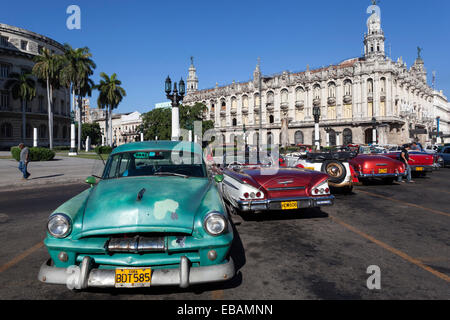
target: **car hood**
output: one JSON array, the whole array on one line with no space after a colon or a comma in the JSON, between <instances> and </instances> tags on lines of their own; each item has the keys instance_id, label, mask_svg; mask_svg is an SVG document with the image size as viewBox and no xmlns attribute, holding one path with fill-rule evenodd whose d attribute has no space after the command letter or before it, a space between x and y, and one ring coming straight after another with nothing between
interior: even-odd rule
<instances>
[{"instance_id":1,"label":"car hood","mask_svg":"<svg viewBox=\"0 0 450 320\"><path fill-rule=\"evenodd\" d=\"M166 177L130 177L100 181L94 188L88 198L83 217L81 236L141 232L169 232L192 233L195 217L205 195L212 183L206 178L192 178ZM140 200L138 200L138 193L145 188Z\"/></svg>"}]
</instances>

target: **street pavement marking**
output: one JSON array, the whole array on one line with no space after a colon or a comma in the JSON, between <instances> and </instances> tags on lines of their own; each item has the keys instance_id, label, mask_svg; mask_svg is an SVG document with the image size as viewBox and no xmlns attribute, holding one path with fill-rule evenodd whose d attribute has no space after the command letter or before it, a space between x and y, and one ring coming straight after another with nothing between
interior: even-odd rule
<instances>
[{"instance_id":1,"label":"street pavement marking","mask_svg":"<svg viewBox=\"0 0 450 320\"><path fill-rule=\"evenodd\" d=\"M372 242L378 245L394 254L411 263L431 273L439 278L448 282L450 282L450 276L442 273L424 264L420 261L414 258L399 250L394 248L383 242L365 233L354 227L349 225L341 220L333 216L330 216L331 219L351 231Z\"/></svg>"},{"instance_id":2,"label":"street pavement marking","mask_svg":"<svg viewBox=\"0 0 450 320\"><path fill-rule=\"evenodd\" d=\"M374 193L366 191L360 190L357 191L360 192L373 196L380 198L385 199L396 202L404 204L410 206L422 209L433 213L450 217L450 214L442 211L432 209L418 205L404 201L389 197L384 196Z\"/></svg>"},{"instance_id":3,"label":"street pavement marking","mask_svg":"<svg viewBox=\"0 0 450 320\"><path fill-rule=\"evenodd\" d=\"M42 241L28 249L10 261L0 267L0 273L1 273L8 269L27 257L28 256L38 250L44 246L44 244Z\"/></svg>"}]
</instances>

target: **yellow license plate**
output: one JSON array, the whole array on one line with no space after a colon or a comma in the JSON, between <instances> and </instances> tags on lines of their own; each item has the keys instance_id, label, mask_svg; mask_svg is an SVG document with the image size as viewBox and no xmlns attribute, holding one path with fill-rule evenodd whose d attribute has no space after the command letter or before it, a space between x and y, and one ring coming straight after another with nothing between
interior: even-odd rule
<instances>
[{"instance_id":1,"label":"yellow license plate","mask_svg":"<svg viewBox=\"0 0 450 320\"><path fill-rule=\"evenodd\" d=\"M379 169L379 174L384 174L388 173L388 169L387 168L385 169Z\"/></svg>"},{"instance_id":2,"label":"yellow license plate","mask_svg":"<svg viewBox=\"0 0 450 320\"><path fill-rule=\"evenodd\" d=\"M424 168L422 167L416 167L416 171L424 171Z\"/></svg>"},{"instance_id":3,"label":"yellow license plate","mask_svg":"<svg viewBox=\"0 0 450 320\"><path fill-rule=\"evenodd\" d=\"M117 268L115 271L115 287L148 287L151 285L151 281L152 273L151 268Z\"/></svg>"},{"instance_id":4,"label":"yellow license plate","mask_svg":"<svg viewBox=\"0 0 450 320\"><path fill-rule=\"evenodd\" d=\"M282 202L281 205L282 210L289 210L298 209L298 205L297 201L293 201L289 202Z\"/></svg>"}]
</instances>

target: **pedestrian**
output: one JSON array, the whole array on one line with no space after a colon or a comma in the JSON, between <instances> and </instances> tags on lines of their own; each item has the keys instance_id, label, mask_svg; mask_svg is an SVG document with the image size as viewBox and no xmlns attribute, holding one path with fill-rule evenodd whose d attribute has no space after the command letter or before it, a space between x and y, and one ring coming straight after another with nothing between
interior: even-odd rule
<instances>
[{"instance_id":1,"label":"pedestrian","mask_svg":"<svg viewBox=\"0 0 450 320\"><path fill-rule=\"evenodd\" d=\"M27 171L27 169L29 161L29 149L23 144L25 143L20 143L19 145L19 149L21 150L20 154L20 158L19 165L18 169L22 172L23 176L22 180L27 180L31 174Z\"/></svg>"},{"instance_id":2,"label":"pedestrian","mask_svg":"<svg viewBox=\"0 0 450 320\"><path fill-rule=\"evenodd\" d=\"M409 155L409 151L411 146L409 144L405 144L402 148L400 154L400 158L399 160L404 163L406 167L406 171L405 171L407 178L407 182L410 183L414 183L414 181L412 181L411 174L411 168L409 164L409 161L415 161L412 159L410 159ZM398 182L404 182L403 177L402 175L399 175L398 180Z\"/></svg>"}]
</instances>

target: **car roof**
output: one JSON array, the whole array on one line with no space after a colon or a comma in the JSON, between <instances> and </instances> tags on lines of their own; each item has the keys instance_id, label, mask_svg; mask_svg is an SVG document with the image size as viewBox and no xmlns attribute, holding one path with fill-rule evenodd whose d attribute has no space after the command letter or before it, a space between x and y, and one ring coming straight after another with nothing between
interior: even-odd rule
<instances>
[{"instance_id":1,"label":"car roof","mask_svg":"<svg viewBox=\"0 0 450 320\"><path fill-rule=\"evenodd\" d=\"M196 143L192 142L182 141L163 141L159 140L157 141L153 141L135 142L121 145L115 148L111 153L114 154L124 152L138 151L161 150L170 150L181 151L181 150L194 153L202 154L202 149L200 145Z\"/></svg>"}]
</instances>

